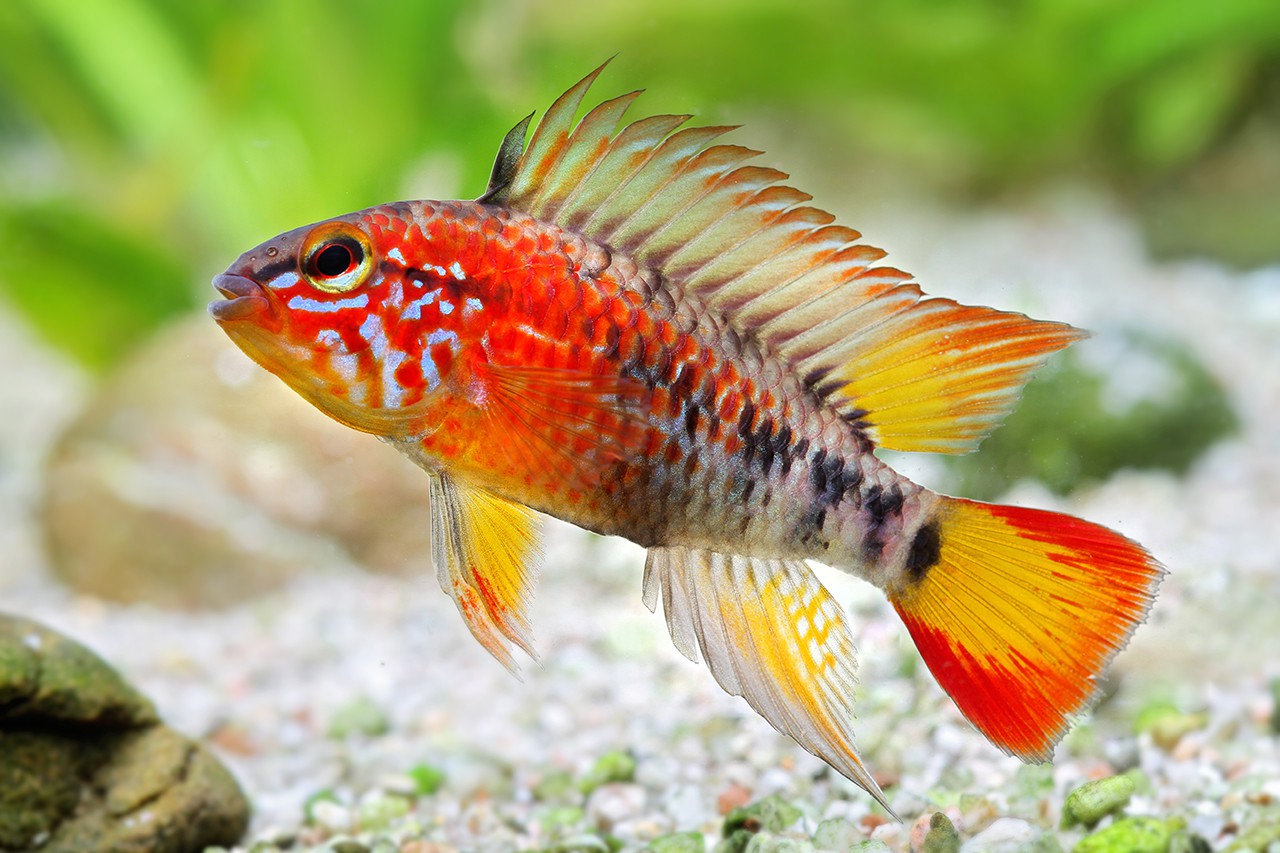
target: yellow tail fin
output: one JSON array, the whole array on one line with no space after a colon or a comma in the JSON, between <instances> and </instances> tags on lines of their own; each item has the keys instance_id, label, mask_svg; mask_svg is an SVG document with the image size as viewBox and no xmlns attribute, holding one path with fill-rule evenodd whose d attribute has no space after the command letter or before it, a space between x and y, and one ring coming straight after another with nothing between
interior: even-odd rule
<instances>
[{"instance_id":1,"label":"yellow tail fin","mask_svg":"<svg viewBox=\"0 0 1280 853\"><path fill-rule=\"evenodd\" d=\"M1135 542L1100 526L1058 513L944 498L935 521L923 530L913 550L914 576L889 595L934 676L969 720L998 747L1027 761L1047 761L1073 716L1089 703L1094 693L1096 677L1145 618L1164 569Z\"/></svg>"}]
</instances>

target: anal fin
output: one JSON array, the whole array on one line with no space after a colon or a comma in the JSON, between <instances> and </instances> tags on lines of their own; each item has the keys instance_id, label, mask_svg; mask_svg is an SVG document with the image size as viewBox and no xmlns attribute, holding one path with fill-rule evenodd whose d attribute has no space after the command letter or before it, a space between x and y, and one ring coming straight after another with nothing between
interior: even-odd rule
<instances>
[{"instance_id":1,"label":"anal fin","mask_svg":"<svg viewBox=\"0 0 1280 853\"><path fill-rule=\"evenodd\" d=\"M698 650L722 689L739 696L774 726L867 791L892 814L886 798L855 752L852 728L852 696L855 684L854 642L842 609L802 561L752 558L677 547L662 547L649 550L645 575L645 602L652 610L661 594L672 640L683 653L696 661Z\"/></svg>"},{"instance_id":2,"label":"anal fin","mask_svg":"<svg viewBox=\"0 0 1280 853\"><path fill-rule=\"evenodd\" d=\"M431 550L441 588L452 597L475 639L513 674L518 670L511 652L512 644L536 659L527 609L532 597L540 559L536 513L526 507L498 498L482 488L470 486L438 472L429 474L431 509Z\"/></svg>"}]
</instances>

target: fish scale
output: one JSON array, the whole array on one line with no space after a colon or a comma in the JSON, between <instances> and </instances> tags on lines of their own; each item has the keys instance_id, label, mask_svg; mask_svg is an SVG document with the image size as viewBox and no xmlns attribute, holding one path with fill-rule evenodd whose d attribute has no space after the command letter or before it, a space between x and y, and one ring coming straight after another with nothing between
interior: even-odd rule
<instances>
[{"instance_id":1,"label":"fish scale","mask_svg":"<svg viewBox=\"0 0 1280 853\"><path fill-rule=\"evenodd\" d=\"M495 312L483 317L485 336L470 334L466 313L424 314L418 325L452 331L473 343L460 345L453 358L491 358L550 368L572 368L595 374L622 374L643 383L650 394L647 433L635 440L643 451L602 473L599 499L578 499L563 518L605 535L623 533L641 544L707 545L707 531L735 530L754 550L780 557L827 557L832 544L848 545L847 562L866 558L865 544L845 534L843 527L870 528L855 512L863 508L862 493L853 493L840 514L812 510L813 505L832 504L823 478L810 470L824 465L827 450L774 469L774 458L795 456L794 443L832 444L822 436L827 421L836 426L832 459L840 454L865 466L861 481L901 480L860 449L858 440L826 417L808 390L722 324L694 299L655 300L656 287L635 262L547 224L466 203L421 205L409 204L365 214L376 247L433 269L457 263L467 277L434 275L429 281L445 287L449 304L475 298ZM483 452L501 440L501 424L449 421L421 443L426 457L469 469L478 482L491 483L525 505L548 510L561 494L554 469L527 470L520 458ZM790 527L758 512L777 494L792 508ZM412 323L400 322L396 338L406 348L423 337ZM791 439L786 445L759 452L783 428ZM765 420L773 426L766 437L752 433ZM583 261L590 258L610 258L604 269ZM752 415L745 427L740 423L744 410ZM530 271L527 282L511 271ZM409 349L406 364L419 355ZM519 480L520 488L500 485Z\"/></svg>"},{"instance_id":2,"label":"fish scale","mask_svg":"<svg viewBox=\"0 0 1280 853\"><path fill-rule=\"evenodd\" d=\"M477 201L399 201L288 231L245 253L213 282L223 297L209 311L241 349L330 417L388 442L424 469L430 486L432 556L440 583L483 648L515 672L515 650L534 655L528 610L539 568L538 511L647 547L642 594L651 610L661 603L673 642L689 659L704 661L719 684L889 808L889 800L856 753L852 729L853 635L843 611L804 562L812 558L876 584L896 609L930 669L965 717L999 749L1028 761L1043 761L1096 691L1097 677L1145 617L1164 570L1141 546L1104 527L1060 514L947 497L918 486L880 461L875 449L953 453L971 451L1013 406L1032 369L1084 334L1066 325L926 295L906 272L877 264L886 254L815 206L777 170L748 164L755 150L715 142L732 128L680 128L689 117L657 116L616 128L636 92L575 116L599 68L556 100L528 139L528 118L503 140L488 189Z\"/></svg>"}]
</instances>

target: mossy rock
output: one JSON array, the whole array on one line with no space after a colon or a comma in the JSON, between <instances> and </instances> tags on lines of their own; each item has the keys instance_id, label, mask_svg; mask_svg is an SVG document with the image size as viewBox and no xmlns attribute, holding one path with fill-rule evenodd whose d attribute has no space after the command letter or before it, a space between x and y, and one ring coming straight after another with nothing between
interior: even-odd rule
<instances>
[{"instance_id":1,"label":"mossy rock","mask_svg":"<svg viewBox=\"0 0 1280 853\"><path fill-rule=\"evenodd\" d=\"M99 850L175 853L201 850L210 845L235 843L247 828L248 804L234 779L206 749L158 722L153 705L90 650L32 621L0 613L0 753L6 757L0 764L0 849L18 851L39 849L42 853Z\"/></svg>"},{"instance_id":2,"label":"mossy rock","mask_svg":"<svg viewBox=\"0 0 1280 853\"><path fill-rule=\"evenodd\" d=\"M7 728L28 719L109 728L145 725L158 722L154 707L95 654L83 646L37 623L19 617L0 614L0 719Z\"/></svg>"},{"instance_id":3,"label":"mossy rock","mask_svg":"<svg viewBox=\"0 0 1280 853\"><path fill-rule=\"evenodd\" d=\"M1097 340L1078 344L1077 348L1092 348L1089 358L1070 350L1045 366L1026 387L1020 401L1002 425L982 445L978 453L948 458L948 488L970 497L989 500L997 498L1022 479L1036 480L1062 496L1085 484L1101 481L1124 468L1165 470L1181 476L1211 445L1237 430L1239 421L1223 388L1193 351L1179 341L1130 330L1116 330L1098 334Z\"/></svg>"}]
</instances>

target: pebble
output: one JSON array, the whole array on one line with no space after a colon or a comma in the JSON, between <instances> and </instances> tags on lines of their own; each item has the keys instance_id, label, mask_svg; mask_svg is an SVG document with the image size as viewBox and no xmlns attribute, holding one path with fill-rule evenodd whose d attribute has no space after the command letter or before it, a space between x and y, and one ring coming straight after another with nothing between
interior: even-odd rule
<instances>
[{"instance_id":1,"label":"pebble","mask_svg":"<svg viewBox=\"0 0 1280 853\"><path fill-rule=\"evenodd\" d=\"M1028 821L1007 817L1002 817L995 820L987 827L967 840L961 849L969 853L1015 853L1024 845L1031 844L1042 832Z\"/></svg>"},{"instance_id":2,"label":"pebble","mask_svg":"<svg viewBox=\"0 0 1280 853\"><path fill-rule=\"evenodd\" d=\"M627 783L610 783L599 786L587 799L586 816L601 829L607 831L620 822L640 814L644 809L647 795L645 789L638 785Z\"/></svg>"},{"instance_id":3,"label":"pebble","mask_svg":"<svg viewBox=\"0 0 1280 853\"><path fill-rule=\"evenodd\" d=\"M1134 780L1128 776L1120 775L1089 782L1075 789L1068 795L1063 810L1061 825L1066 828L1079 824L1091 827L1097 824L1103 817L1123 809L1132 796L1136 788Z\"/></svg>"}]
</instances>

